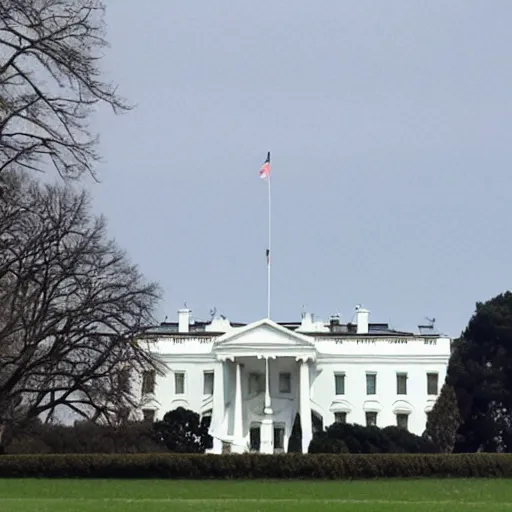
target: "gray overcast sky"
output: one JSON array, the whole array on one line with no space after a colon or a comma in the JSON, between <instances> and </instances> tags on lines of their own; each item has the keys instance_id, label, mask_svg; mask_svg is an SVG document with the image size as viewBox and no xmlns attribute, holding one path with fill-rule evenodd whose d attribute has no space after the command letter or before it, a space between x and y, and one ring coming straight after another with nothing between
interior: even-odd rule
<instances>
[{"instance_id":1,"label":"gray overcast sky","mask_svg":"<svg viewBox=\"0 0 512 512\"><path fill-rule=\"evenodd\" d=\"M119 118L102 109L97 119L105 162L99 170L102 183L94 186L95 207L107 216L111 232L149 278L159 280L166 292L158 316L173 319L185 300L196 317L206 319L212 306L232 320L251 321L266 316L267 184L259 180L258 170L269 149L272 153L273 195L273 319L298 321L302 307L326 320L333 312L350 321L357 302L371 309L370 321L388 321L396 328L413 329L428 316L435 316L439 330L457 336L473 312L474 304L509 288L512 277L510 198L512 194L512 1L430 0L426 2L406 0L284 0L146 1L109 2L107 21L111 49L103 65L109 77L119 84L121 93L138 105L136 110Z\"/></svg>"}]
</instances>

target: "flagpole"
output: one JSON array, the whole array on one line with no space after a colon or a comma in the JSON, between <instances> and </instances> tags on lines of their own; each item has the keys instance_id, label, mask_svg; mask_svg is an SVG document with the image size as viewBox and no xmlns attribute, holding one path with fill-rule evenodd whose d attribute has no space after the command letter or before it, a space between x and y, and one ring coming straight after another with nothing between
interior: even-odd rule
<instances>
[{"instance_id":1,"label":"flagpole","mask_svg":"<svg viewBox=\"0 0 512 512\"><path fill-rule=\"evenodd\" d=\"M271 254L272 256L271 247L271 233L272 235L271 226L272 228L271 221L271 177L269 173L268 180L268 243L267 269L267 318L270 319L271 311Z\"/></svg>"},{"instance_id":2,"label":"flagpole","mask_svg":"<svg viewBox=\"0 0 512 512\"><path fill-rule=\"evenodd\" d=\"M271 219L271 183L270 160L270 152L267 152L267 158L261 166L259 172L260 178L267 180L268 184L268 243L266 251L267 279L267 318L270 319L271 309L271 236L272 232Z\"/></svg>"}]
</instances>

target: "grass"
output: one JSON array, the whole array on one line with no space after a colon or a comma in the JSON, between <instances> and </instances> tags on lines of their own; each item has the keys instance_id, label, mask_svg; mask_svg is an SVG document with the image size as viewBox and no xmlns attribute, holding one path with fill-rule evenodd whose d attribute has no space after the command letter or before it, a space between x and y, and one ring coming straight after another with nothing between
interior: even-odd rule
<instances>
[{"instance_id":1,"label":"grass","mask_svg":"<svg viewBox=\"0 0 512 512\"><path fill-rule=\"evenodd\" d=\"M503 479L448 479L345 481L183 481L161 480L90 480L0 479L0 511L5 512L118 512L169 512L213 511L238 512L306 512L313 511L402 512L407 511L422 512L497 511L512 510L512 481Z\"/></svg>"}]
</instances>

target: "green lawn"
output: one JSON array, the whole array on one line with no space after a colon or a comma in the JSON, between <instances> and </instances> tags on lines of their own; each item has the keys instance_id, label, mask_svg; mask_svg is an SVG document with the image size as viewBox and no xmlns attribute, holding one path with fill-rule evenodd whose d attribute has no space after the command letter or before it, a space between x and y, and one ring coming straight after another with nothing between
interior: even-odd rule
<instances>
[{"instance_id":1,"label":"green lawn","mask_svg":"<svg viewBox=\"0 0 512 512\"><path fill-rule=\"evenodd\" d=\"M376 511L382 512L401 511L427 512L490 511L512 510L512 480L489 479L447 480L424 479L420 480L328 481L188 481L154 480L94 480L0 479L0 512L104 512L141 512L180 511L285 512L319 511L328 512L337 510L365 512Z\"/></svg>"}]
</instances>

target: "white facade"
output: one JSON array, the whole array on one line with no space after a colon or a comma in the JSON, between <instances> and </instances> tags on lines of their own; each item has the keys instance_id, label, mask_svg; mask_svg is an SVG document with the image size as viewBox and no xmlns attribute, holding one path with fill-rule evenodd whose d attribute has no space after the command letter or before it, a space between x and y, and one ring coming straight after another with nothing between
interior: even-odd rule
<instances>
[{"instance_id":1,"label":"white facade","mask_svg":"<svg viewBox=\"0 0 512 512\"><path fill-rule=\"evenodd\" d=\"M284 324L265 319L247 325L231 324L226 319L214 319L211 323L191 322L189 310L179 310L177 323L166 323L146 334L151 347L167 369L153 381L149 373L143 380L143 411L146 416L161 419L165 413L180 406L193 410L203 416L211 416L210 433L214 439L212 453L255 451L266 453L286 451L296 414L300 413L303 451L307 451L315 427L327 426L336 421L363 424L375 424L380 427L397 424L420 436L426 424L426 415L431 409L445 379L450 352L451 339L434 334L413 334L392 330L385 324L369 324L367 309L356 308L356 324L341 324L335 316L326 324L314 321L311 315L303 315L302 322Z\"/></svg>"}]
</instances>

